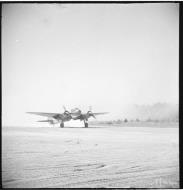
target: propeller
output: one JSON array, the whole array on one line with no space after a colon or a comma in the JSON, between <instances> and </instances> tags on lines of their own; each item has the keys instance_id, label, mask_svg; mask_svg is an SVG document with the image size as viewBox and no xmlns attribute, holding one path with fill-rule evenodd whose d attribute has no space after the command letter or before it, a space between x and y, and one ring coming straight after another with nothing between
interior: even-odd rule
<instances>
[{"instance_id":1,"label":"propeller","mask_svg":"<svg viewBox=\"0 0 183 190\"><path fill-rule=\"evenodd\" d=\"M95 115L92 113L92 106L89 106L89 109L88 114L94 118L96 119Z\"/></svg>"},{"instance_id":2,"label":"propeller","mask_svg":"<svg viewBox=\"0 0 183 190\"><path fill-rule=\"evenodd\" d=\"M68 111L64 105L63 104L64 114L70 114L70 112Z\"/></svg>"}]
</instances>

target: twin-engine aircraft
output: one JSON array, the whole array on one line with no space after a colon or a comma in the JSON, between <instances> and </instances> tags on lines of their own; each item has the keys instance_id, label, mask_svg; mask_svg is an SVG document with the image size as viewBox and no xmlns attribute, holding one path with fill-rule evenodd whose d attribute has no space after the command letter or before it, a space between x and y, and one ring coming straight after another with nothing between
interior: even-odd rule
<instances>
[{"instance_id":1,"label":"twin-engine aircraft","mask_svg":"<svg viewBox=\"0 0 183 190\"><path fill-rule=\"evenodd\" d=\"M82 113L80 109L76 108L71 110L71 112L67 111L65 107L63 105L64 111L64 113L54 113L36 112L28 112L26 113L38 115L40 116L44 116L47 117L47 120L41 120L37 122L48 122L50 124L55 124L60 123L60 127L63 128L64 126L64 122L70 121L71 119L76 120L84 121L84 125L87 129L88 125L88 120L90 117L97 118L94 116L99 115L106 114L109 112L93 113L91 110L91 106L87 113Z\"/></svg>"}]
</instances>

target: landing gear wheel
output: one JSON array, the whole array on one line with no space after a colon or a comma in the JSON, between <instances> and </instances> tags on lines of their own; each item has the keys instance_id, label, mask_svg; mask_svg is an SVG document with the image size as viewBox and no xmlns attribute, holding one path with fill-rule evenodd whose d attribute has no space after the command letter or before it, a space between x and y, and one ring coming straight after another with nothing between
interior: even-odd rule
<instances>
[{"instance_id":1,"label":"landing gear wheel","mask_svg":"<svg viewBox=\"0 0 183 190\"><path fill-rule=\"evenodd\" d=\"M85 128L88 128L88 122L84 122Z\"/></svg>"},{"instance_id":2,"label":"landing gear wheel","mask_svg":"<svg viewBox=\"0 0 183 190\"><path fill-rule=\"evenodd\" d=\"M64 128L64 123L62 123L64 122L60 123L60 127L63 128Z\"/></svg>"}]
</instances>

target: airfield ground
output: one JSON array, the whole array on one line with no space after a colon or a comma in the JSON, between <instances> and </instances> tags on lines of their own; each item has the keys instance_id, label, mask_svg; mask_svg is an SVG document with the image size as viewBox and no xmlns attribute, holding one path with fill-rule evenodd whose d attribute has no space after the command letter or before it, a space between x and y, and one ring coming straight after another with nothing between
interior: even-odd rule
<instances>
[{"instance_id":1,"label":"airfield ground","mask_svg":"<svg viewBox=\"0 0 183 190\"><path fill-rule=\"evenodd\" d=\"M56 187L62 188L73 187L91 187L95 188L106 187L113 188L117 187L130 188L179 188L179 157L178 134L178 123L175 127L142 127L92 126L89 128L83 128L69 127L65 128L53 127L2 127L2 180L4 188L32 188L47 187L51 188Z\"/></svg>"}]
</instances>

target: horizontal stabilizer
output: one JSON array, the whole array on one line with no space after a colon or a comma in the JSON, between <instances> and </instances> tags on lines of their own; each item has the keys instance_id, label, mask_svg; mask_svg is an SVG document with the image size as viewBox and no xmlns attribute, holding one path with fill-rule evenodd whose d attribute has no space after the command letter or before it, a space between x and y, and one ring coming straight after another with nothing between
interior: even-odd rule
<instances>
[{"instance_id":1,"label":"horizontal stabilizer","mask_svg":"<svg viewBox=\"0 0 183 190\"><path fill-rule=\"evenodd\" d=\"M110 112L103 112L99 113L92 113L95 115L99 115L108 114Z\"/></svg>"},{"instance_id":2,"label":"horizontal stabilizer","mask_svg":"<svg viewBox=\"0 0 183 190\"><path fill-rule=\"evenodd\" d=\"M39 122L50 122L50 120L38 120L40 121L36 121Z\"/></svg>"}]
</instances>

